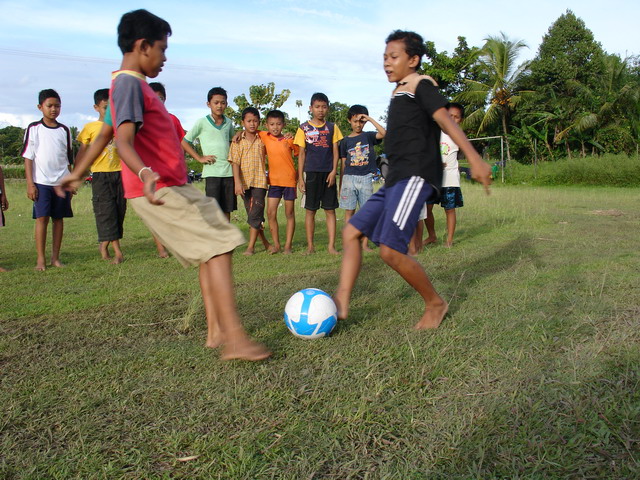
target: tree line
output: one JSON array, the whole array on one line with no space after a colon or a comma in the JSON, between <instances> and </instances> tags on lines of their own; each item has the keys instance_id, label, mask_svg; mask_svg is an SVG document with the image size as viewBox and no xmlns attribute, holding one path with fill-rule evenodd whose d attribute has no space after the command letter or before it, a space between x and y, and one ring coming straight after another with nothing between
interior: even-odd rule
<instances>
[{"instance_id":1,"label":"tree line","mask_svg":"<svg viewBox=\"0 0 640 480\"><path fill-rule=\"evenodd\" d=\"M507 160L515 159L523 163L531 163L535 157L542 160L610 153L637 153L640 140L640 59L637 55L624 58L606 52L582 20L568 9L548 29L534 59L521 63L517 62L521 50L528 47L522 40L511 39L504 34L486 37L483 47L470 47L463 36L458 36L458 44L452 53L437 50L433 41L426 42L426 55L420 71L436 79L445 96L466 106L467 114L462 126L470 137L502 136L505 141ZM229 107L225 113L239 126L242 110L249 105L258 108L263 118L269 110L281 108L292 93L287 88L277 92L273 81L265 85L254 85L249 88L249 95L241 94L233 99L236 108ZM19 163L24 129L10 126L0 129L0 155L3 163ZM328 120L337 123L343 132L350 131L346 115L349 106L340 102L332 102ZM300 117L286 117L287 125L285 130L294 133L307 112L301 100L296 100ZM498 144L486 144L487 151L494 154Z\"/></svg>"}]
</instances>

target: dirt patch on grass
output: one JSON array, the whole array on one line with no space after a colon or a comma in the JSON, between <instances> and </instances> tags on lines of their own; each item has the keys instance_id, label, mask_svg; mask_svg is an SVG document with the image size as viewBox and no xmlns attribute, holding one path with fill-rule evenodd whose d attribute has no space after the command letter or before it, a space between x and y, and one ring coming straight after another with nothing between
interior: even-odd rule
<instances>
[{"instance_id":1,"label":"dirt patch on grass","mask_svg":"<svg viewBox=\"0 0 640 480\"><path fill-rule=\"evenodd\" d=\"M617 217L622 216L625 214L621 211L616 209L611 209L609 210L594 210L590 212L592 214L602 216L610 216Z\"/></svg>"}]
</instances>

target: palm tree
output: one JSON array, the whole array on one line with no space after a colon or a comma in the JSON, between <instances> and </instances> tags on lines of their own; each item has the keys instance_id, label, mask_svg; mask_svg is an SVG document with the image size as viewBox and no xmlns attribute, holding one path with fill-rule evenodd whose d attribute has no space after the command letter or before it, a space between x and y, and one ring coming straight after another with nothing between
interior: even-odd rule
<instances>
[{"instance_id":1,"label":"palm tree","mask_svg":"<svg viewBox=\"0 0 640 480\"><path fill-rule=\"evenodd\" d=\"M508 138L508 119L510 114L523 99L531 92L518 90L517 85L527 68L528 62L516 67L516 60L521 48L529 48L522 40L512 41L502 32L500 37L489 36L485 40L485 44L481 50L479 62L486 75L484 82L471 80L466 80L467 88L454 98L458 101L478 107L465 121L464 125L476 129L478 134L500 122L505 140L507 152L507 159L511 161Z\"/></svg>"}]
</instances>

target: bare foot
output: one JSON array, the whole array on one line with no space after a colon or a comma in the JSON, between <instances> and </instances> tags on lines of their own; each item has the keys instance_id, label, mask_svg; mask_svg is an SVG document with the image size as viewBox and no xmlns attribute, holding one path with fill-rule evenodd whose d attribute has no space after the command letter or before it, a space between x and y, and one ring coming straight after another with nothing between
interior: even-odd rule
<instances>
[{"instance_id":1,"label":"bare foot","mask_svg":"<svg viewBox=\"0 0 640 480\"><path fill-rule=\"evenodd\" d=\"M308 247L306 251L302 253L304 254L302 255L308 255L315 254L315 248L313 247Z\"/></svg>"},{"instance_id":2,"label":"bare foot","mask_svg":"<svg viewBox=\"0 0 640 480\"><path fill-rule=\"evenodd\" d=\"M37 264L34 268L35 271L44 271L46 270L46 266L45 265Z\"/></svg>"},{"instance_id":3,"label":"bare foot","mask_svg":"<svg viewBox=\"0 0 640 480\"><path fill-rule=\"evenodd\" d=\"M340 255L340 252L334 248L332 247L331 246L328 250L328 252L332 255Z\"/></svg>"},{"instance_id":4,"label":"bare foot","mask_svg":"<svg viewBox=\"0 0 640 480\"><path fill-rule=\"evenodd\" d=\"M449 242L448 241L443 245L447 248L449 248L453 247L454 243L453 241Z\"/></svg>"},{"instance_id":5,"label":"bare foot","mask_svg":"<svg viewBox=\"0 0 640 480\"><path fill-rule=\"evenodd\" d=\"M448 304L442 298L440 302L433 304L426 308L424 313L421 319L414 327L415 330L432 329L438 328L448 311Z\"/></svg>"},{"instance_id":6,"label":"bare foot","mask_svg":"<svg viewBox=\"0 0 640 480\"><path fill-rule=\"evenodd\" d=\"M423 246L426 246L430 244L435 244L437 240L437 238L435 237L427 237L423 242Z\"/></svg>"},{"instance_id":7,"label":"bare foot","mask_svg":"<svg viewBox=\"0 0 640 480\"><path fill-rule=\"evenodd\" d=\"M212 335L211 338L207 338L206 342L205 347L215 349L223 345L223 341L221 336L219 335Z\"/></svg>"},{"instance_id":8,"label":"bare foot","mask_svg":"<svg viewBox=\"0 0 640 480\"><path fill-rule=\"evenodd\" d=\"M259 343L247 339L240 342L229 344L225 346L220 356L222 360L235 360L233 359L252 361L258 361L263 360L271 356L271 352L266 347Z\"/></svg>"},{"instance_id":9,"label":"bare foot","mask_svg":"<svg viewBox=\"0 0 640 480\"><path fill-rule=\"evenodd\" d=\"M283 252L284 255L289 255L293 253L293 252L292 248L288 248L286 246Z\"/></svg>"},{"instance_id":10,"label":"bare foot","mask_svg":"<svg viewBox=\"0 0 640 480\"><path fill-rule=\"evenodd\" d=\"M110 263L115 265L116 264L120 264L124 262L124 258L123 255L116 255Z\"/></svg>"},{"instance_id":11,"label":"bare foot","mask_svg":"<svg viewBox=\"0 0 640 480\"><path fill-rule=\"evenodd\" d=\"M254 249L250 248L247 248L243 254L243 255L248 256L254 255L255 252Z\"/></svg>"},{"instance_id":12,"label":"bare foot","mask_svg":"<svg viewBox=\"0 0 640 480\"><path fill-rule=\"evenodd\" d=\"M7 272L8 270L2 267L0 267L0 272Z\"/></svg>"},{"instance_id":13,"label":"bare foot","mask_svg":"<svg viewBox=\"0 0 640 480\"><path fill-rule=\"evenodd\" d=\"M280 246L276 246L274 245L267 249L268 254L272 255L275 254L280 253L281 249Z\"/></svg>"},{"instance_id":14,"label":"bare foot","mask_svg":"<svg viewBox=\"0 0 640 480\"><path fill-rule=\"evenodd\" d=\"M102 243L99 247L99 251L103 260L107 260L111 259L111 256L108 250L107 246L103 246Z\"/></svg>"},{"instance_id":15,"label":"bare foot","mask_svg":"<svg viewBox=\"0 0 640 480\"><path fill-rule=\"evenodd\" d=\"M163 251L158 251L158 256L161 258L169 258L169 253L165 250L161 250Z\"/></svg>"},{"instance_id":16,"label":"bare foot","mask_svg":"<svg viewBox=\"0 0 640 480\"><path fill-rule=\"evenodd\" d=\"M348 301L344 302L342 301L338 292L335 293L333 299L337 309L337 316L338 320L346 320L348 313Z\"/></svg>"},{"instance_id":17,"label":"bare foot","mask_svg":"<svg viewBox=\"0 0 640 480\"><path fill-rule=\"evenodd\" d=\"M59 261L60 260L56 260L51 262L51 266L58 268L63 268L66 266Z\"/></svg>"}]
</instances>

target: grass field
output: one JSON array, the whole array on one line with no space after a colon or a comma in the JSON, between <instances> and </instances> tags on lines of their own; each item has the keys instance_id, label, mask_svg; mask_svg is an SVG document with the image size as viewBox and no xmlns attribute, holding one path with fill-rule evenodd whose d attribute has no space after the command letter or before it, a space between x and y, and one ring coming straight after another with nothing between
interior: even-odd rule
<instances>
[{"instance_id":1,"label":"grass field","mask_svg":"<svg viewBox=\"0 0 640 480\"><path fill-rule=\"evenodd\" d=\"M317 231L319 253L311 257L301 256L304 236L300 214L294 256L233 255L239 309L251 334L274 350L274 359L258 364L219 361L216 352L204 349L205 325L195 269L182 269L174 259L156 259L151 238L131 209L127 217L123 247L127 262L116 267L99 260L88 189L83 189L73 202L76 217L67 221L62 256L67 268L34 273L33 221L23 182L9 181L8 227L0 229L0 264L11 270L0 275L0 477L8 479L83 479L218 478L225 479L638 478L640 474L640 240L640 192L636 189L497 186L488 198L475 186L464 185L465 207L460 210L455 248L433 247L419 255L435 285L452 307L438 331L416 333L410 329L421 314L421 299L374 254L365 255L362 274L354 292L351 315L330 338L314 341L298 340L287 331L281 316L284 304L293 292L310 285L331 292L336 288L340 259L326 254L326 230L321 222ZM436 208L438 231L442 230L444 215ZM246 230L240 214L234 221Z\"/></svg>"}]
</instances>

